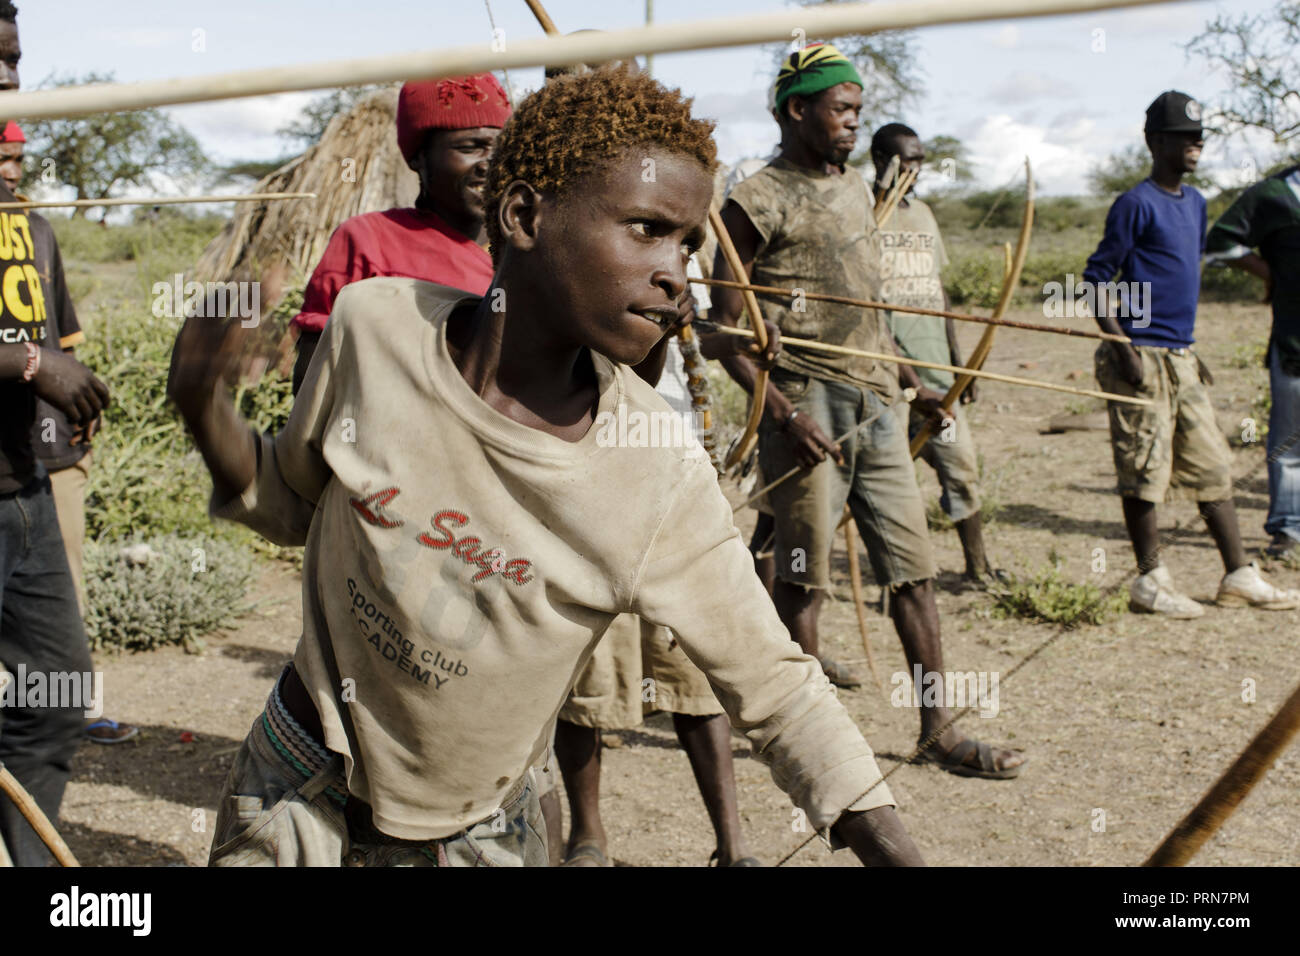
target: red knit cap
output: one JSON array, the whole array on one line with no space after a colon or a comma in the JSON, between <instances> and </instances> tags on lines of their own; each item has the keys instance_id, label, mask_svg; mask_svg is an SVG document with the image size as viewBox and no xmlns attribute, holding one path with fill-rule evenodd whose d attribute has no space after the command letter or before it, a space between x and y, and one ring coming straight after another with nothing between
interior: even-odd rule
<instances>
[{"instance_id":1,"label":"red knit cap","mask_svg":"<svg viewBox=\"0 0 1300 956\"><path fill-rule=\"evenodd\" d=\"M502 128L512 112L505 91L490 72L477 75L433 81L407 82L401 88L397 111L397 134L399 147L405 159L410 162L420 149L428 132L437 129L461 129L481 127Z\"/></svg>"},{"instance_id":2,"label":"red knit cap","mask_svg":"<svg viewBox=\"0 0 1300 956\"><path fill-rule=\"evenodd\" d=\"M20 127L14 121L9 121L0 134L0 142L26 142L26 138Z\"/></svg>"}]
</instances>

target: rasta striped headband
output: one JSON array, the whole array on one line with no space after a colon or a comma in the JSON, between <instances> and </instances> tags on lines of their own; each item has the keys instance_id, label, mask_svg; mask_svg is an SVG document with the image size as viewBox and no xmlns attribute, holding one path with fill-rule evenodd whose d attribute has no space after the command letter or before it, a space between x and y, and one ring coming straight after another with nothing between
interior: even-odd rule
<instances>
[{"instance_id":1,"label":"rasta striped headband","mask_svg":"<svg viewBox=\"0 0 1300 956\"><path fill-rule=\"evenodd\" d=\"M812 95L844 82L849 82L864 87L856 67L837 49L829 43L815 43L794 52L783 61L774 86L774 112L780 117L786 100L793 95Z\"/></svg>"}]
</instances>

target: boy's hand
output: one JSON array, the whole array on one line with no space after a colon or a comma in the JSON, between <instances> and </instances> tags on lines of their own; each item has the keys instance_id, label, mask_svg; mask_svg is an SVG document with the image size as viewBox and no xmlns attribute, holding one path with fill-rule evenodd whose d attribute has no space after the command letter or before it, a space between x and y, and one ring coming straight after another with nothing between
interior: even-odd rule
<instances>
[{"instance_id":1,"label":"boy's hand","mask_svg":"<svg viewBox=\"0 0 1300 956\"><path fill-rule=\"evenodd\" d=\"M31 383L36 394L65 415L74 428L90 426L110 401L109 388L74 357L56 349L42 349L39 368Z\"/></svg>"},{"instance_id":2,"label":"boy's hand","mask_svg":"<svg viewBox=\"0 0 1300 956\"><path fill-rule=\"evenodd\" d=\"M1112 344L1121 377L1134 388L1140 388L1143 383L1143 368L1140 356L1131 344L1119 342L1113 342Z\"/></svg>"},{"instance_id":3,"label":"boy's hand","mask_svg":"<svg viewBox=\"0 0 1300 956\"><path fill-rule=\"evenodd\" d=\"M977 382L973 379L960 396L960 403L963 405L971 404L977 401Z\"/></svg>"}]
</instances>

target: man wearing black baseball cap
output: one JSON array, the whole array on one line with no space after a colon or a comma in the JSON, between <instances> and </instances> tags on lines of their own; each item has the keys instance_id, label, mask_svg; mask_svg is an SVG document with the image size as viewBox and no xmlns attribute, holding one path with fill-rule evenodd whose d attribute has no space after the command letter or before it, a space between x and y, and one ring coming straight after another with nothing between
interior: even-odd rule
<instances>
[{"instance_id":1,"label":"man wearing black baseball cap","mask_svg":"<svg viewBox=\"0 0 1300 956\"><path fill-rule=\"evenodd\" d=\"M1184 619L1203 616L1203 606L1175 588L1170 571L1160 560L1156 507L1172 489L1193 495L1220 553L1226 572L1220 583L1216 604L1278 610L1300 607L1300 593L1279 589L1268 583L1245 557L1232 495L1230 453L1206 389L1213 376L1192 349L1207 222L1205 199L1181 179L1196 169L1204 143L1200 104L1182 92L1163 92L1146 110L1145 136L1153 160L1151 176L1119 197L1108 212L1104 237L1083 273L1090 288L1106 287L1107 295L1096 295L1098 325L1106 332L1126 334L1132 343L1103 343L1096 352L1096 374L1102 389L1151 400L1150 406L1109 405L1110 432L1125 521L1140 572L1130 587L1130 610Z\"/></svg>"}]
</instances>

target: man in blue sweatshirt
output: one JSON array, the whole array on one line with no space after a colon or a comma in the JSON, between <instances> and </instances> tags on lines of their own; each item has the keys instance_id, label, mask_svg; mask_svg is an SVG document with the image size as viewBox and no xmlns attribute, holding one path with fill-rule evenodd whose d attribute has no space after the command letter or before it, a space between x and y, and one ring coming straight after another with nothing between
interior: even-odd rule
<instances>
[{"instance_id":1,"label":"man in blue sweatshirt","mask_svg":"<svg viewBox=\"0 0 1300 956\"><path fill-rule=\"evenodd\" d=\"M1130 609L1184 619L1203 616L1204 606L1178 591L1160 556L1156 507L1172 489L1193 495L1226 567L1217 595L1218 605L1284 610L1300 607L1300 592L1279 589L1265 581L1245 556L1232 497L1231 456L1206 389L1213 376L1192 349L1207 218L1205 198L1181 180L1196 169L1203 145L1200 105L1184 93L1167 90L1147 109L1145 132L1153 162L1151 176L1119 197L1108 212L1104 236L1083 274L1095 294L1097 322L1104 331L1127 335L1133 344L1103 343L1096 352L1096 374L1102 389L1152 400L1151 406L1109 405L1110 431L1125 521L1140 571L1130 588Z\"/></svg>"}]
</instances>

